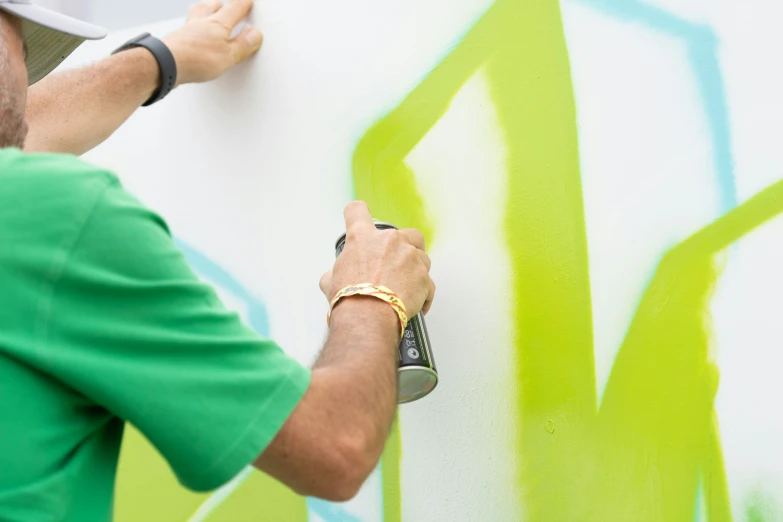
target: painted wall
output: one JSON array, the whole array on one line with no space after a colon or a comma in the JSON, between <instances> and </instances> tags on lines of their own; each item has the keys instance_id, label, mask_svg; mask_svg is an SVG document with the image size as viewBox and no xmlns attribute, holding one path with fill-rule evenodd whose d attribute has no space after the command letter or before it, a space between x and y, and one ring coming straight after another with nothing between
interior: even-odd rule
<instances>
[{"instance_id":1,"label":"painted wall","mask_svg":"<svg viewBox=\"0 0 783 522\"><path fill-rule=\"evenodd\" d=\"M166 465L136 432L130 430L123 450L117 494L117 521L174 521L197 520L426 521L783 521L783 414L779 409L783 296L783 153L783 69L779 65L781 5L775 2L712 0L400 0L396 2L260 0L253 17L268 37L261 55L214 84L184 87L164 103L141 111L88 160L113 168L142 200L165 216L196 269L258 332L271 335L304 364L313 360L323 340L326 304L316 285L333 260L333 240L342 232L341 207L356 197L367 200L377 218L425 230L439 291L428 321L442 383L429 398L403 407L382 463L356 500L341 506L297 497L259 473L244 475L213 496L192 494L179 488ZM133 29L82 49L68 64L97 58L139 30ZM151 26L158 35L181 23L176 20Z\"/></svg>"}]
</instances>

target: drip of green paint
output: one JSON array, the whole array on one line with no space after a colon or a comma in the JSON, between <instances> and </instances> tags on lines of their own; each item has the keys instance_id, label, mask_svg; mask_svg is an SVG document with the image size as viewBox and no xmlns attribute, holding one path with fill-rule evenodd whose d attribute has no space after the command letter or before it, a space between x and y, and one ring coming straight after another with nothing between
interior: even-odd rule
<instances>
[{"instance_id":1,"label":"drip of green paint","mask_svg":"<svg viewBox=\"0 0 783 522\"><path fill-rule=\"evenodd\" d=\"M383 518L384 522L400 522L402 519L401 508L401 487L400 474L401 444L399 422L395 421L392 431L383 453L381 465L383 497Z\"/></svg>"}]
</instances>

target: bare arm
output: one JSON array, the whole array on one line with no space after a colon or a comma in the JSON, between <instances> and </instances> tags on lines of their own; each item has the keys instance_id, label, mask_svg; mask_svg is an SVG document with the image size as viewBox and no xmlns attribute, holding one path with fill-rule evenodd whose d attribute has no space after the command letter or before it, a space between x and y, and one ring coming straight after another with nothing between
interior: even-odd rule
<instances>
[{"instance_id":1,"label":"bare arm","mask_svg":"<svg viewBox=\"0 0 783 522\"><path fill-rule=\"evenodd\" d=\"M80 155L100 144L131 116L134 111L151 96L161 83L158 65L152 54L145 49L133 49L109 57L91 66L55 73L30 87L28 94L27 117L30 130L24 148L31 152L62 152Z\"/></svg>"},{"instance_id":2,"label":"bare arm","mask_svg":"<svg viewBox=\"0 0 783 522\"><path fill-rule=\"evenodd\" d=\"M313 370L311 384L302 401L269 447L255 463L257 467L286 484L300 494L341 501L352 498L377 464L388 436L396 407L396 343L399 339L399 325L395 314L387 304L373 298L351 298L336 308L330 333L321 355Z\"/></svg>"},{"instance_id":3,"label":"bare arm","mask_svg":"<svg viewBox=\"0 0 783 522\"><path fill-rule=\"evenodd\" d=\"M254 464L301 494L342 501L352 498L378 463L394 417L397 402L396 347L400 339L400 326L395 312L385 303L372 297L349 297L335 307L327 341L313 369L310 388L274 440ZM347 285L370 282L387 286L396 292L404 302L410 316L429 308L434 292L434 285L429 276L430 261L424 252L423 236L417 230L379 231L375 229L367 207L362 203L353 203L346 208L348 241L332 272L325 276L321 285L328 298Z\"/></svg>"},{"instance_id":4,"label":"bare arm","mask_svg":"<svg viewBox=\"0 0 783 522\"><path fill-rule=\"evenodd\" d=\"M53 74L34 85L28 91L27 114L29 129L25 149L31 152L59 152L81 155L103 142L145 102L160 85L160 75L157 63L152 54L145 49L132 49L108 57L90 66ZM247 29L232 40L230 35L234 28L249 12L253 4L253 0L230 0L224 5L218 0L205 0L191 7L187 23L181 28L163 39L175 57L178 71L177 85L213 80L254 54L260 48L262 37L257 29Z\"/></svg>"}]
</instances>

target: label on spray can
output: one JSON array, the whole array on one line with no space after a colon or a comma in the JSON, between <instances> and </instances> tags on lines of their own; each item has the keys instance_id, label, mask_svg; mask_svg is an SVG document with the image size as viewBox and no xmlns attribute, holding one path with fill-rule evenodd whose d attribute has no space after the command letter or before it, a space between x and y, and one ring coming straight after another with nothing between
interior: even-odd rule
<instances>
[{"instance_id":1,"label":"label on spray can","mask_svg":"<svg viewBox=\"0 0 783 522\"><path fill-rule=\"evenodd\" d=\"M438 375L433 358L429 337L423 314L419 313L410 319L398 347L398 403L406 403L415 401L429 394L436 386L438 382ZM346 234L343 234L336 243L336 257L341 253L345 245ZM374 220L376 228L380 230L397 229L394 225Z\"/></svg>"}]
</instances>

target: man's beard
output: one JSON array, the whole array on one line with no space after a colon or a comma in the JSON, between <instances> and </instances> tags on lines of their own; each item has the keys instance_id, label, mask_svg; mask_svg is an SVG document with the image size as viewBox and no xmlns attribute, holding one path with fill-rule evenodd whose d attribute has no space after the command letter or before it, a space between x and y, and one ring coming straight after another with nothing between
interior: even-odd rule
<instances>
[{"instance_id":1,"label":"man's beard","mask_svg":"<svg viewBox=\"0 0 783 522\"><path fill-rule=\"evenodd\" d=\"M12 147L23 148L27 131L27 126L25 118L25 110L24 97L19 93L10 62L7 49L3 41L2 31L0 28L0 148Z\"/></svg>"}]
</instances>

